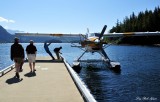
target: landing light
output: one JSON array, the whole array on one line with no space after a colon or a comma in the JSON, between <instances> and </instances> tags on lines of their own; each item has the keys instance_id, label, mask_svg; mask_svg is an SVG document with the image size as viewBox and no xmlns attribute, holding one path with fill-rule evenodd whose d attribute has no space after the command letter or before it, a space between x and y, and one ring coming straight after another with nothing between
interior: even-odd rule
<instances>
[{"instance_id":1,"label":"landing light","mask_svg":"<svg viewBox=\"0 0 160 102\"><path fill-rule=\"evenodd\" d=\"M101 41L98 39L96 39L95 42L98 43Z\"/></svg>"}]
</instances>

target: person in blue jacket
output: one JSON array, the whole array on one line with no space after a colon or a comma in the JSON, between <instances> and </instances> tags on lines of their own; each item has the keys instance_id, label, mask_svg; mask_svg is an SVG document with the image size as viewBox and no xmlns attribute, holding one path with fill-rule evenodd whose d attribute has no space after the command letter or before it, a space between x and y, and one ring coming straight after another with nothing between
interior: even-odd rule
<instances>
[{"instance_id":1,"label":"person in blue jacket","mask_svg":"<svg viewBox=\"0 0 160 102\"><path fill-rule=\"evenodd\" d=\"M54 61L55 59L49 49L49 44L50 46L51 42L49 43L45 42L44 44L44 48L47 53L51 56Z\"/></svg>"}]
</instances>

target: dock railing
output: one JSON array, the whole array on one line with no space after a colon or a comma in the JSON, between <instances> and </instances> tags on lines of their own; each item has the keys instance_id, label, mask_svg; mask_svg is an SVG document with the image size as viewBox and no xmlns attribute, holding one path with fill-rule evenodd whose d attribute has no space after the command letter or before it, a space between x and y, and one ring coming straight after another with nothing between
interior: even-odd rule
<instances>
[{"instance_id":1,"label":"dock railing","mask_svg":"<svg viewBox=\"0 0 160 102\"><path fill-rule=\"evenodd\" d=\"M69 72L71 76L78 88L82 96L86 102L97 102L93 96L90 92L88 88L86 87L85 83L81 81L78 75L72 68L63 56L61 54L61 56L63 59L65 66L66 64L67 69Z\"/></svg>"},{"instance_id":2,"label":"dock railing","mask_svg":"<svg viewBox=\"0 0 160 102\"><path fill-rule=\"evenodd\" d=\"M2 76L13 69L14 69L15 65L16 64L13 64L1 70L0 71L0 78Z\"/></svg>"}]
</instances>

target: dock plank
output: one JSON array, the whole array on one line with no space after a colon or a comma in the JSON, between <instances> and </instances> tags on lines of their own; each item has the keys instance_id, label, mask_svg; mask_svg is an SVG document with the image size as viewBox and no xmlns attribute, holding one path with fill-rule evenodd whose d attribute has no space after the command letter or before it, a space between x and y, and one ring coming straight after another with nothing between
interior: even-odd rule
<instances>
[{"instance_id":1,"label":"dock plank","mask_svg":"<svg viewBox=\"0 0 160 102\"><path fill-rule=\"evenodd\" d=\"M58 61L53 62L49 61L50 62L44 61L43 63L42 59L49 60L49 57L38 57L38 60L42 60L40 62L36 62L36 70L38 70L34 73L30 73L30 70L28 62L23 65L23 72L20 73L21 78L23 78L23 80L21 81L19 81L14 78L15 72L15 70L13 70L2 77L0 79L0 101L5 102L84 102L84 101L78 90L73 81L65 66L63 62L56 62Z\"/></svg>"}]
</instances>

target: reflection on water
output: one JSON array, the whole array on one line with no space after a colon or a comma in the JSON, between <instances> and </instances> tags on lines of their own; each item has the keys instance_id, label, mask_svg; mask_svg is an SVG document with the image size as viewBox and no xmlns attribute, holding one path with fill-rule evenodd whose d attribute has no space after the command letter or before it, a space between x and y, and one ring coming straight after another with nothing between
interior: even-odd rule
<instances>
[{"instance_id":1,"label":"reflection on water","mask_svg":"<svg viewBox=\"0 0 160 102\"><path fill-rule=\"evenodd\" d=\"M81 70L79 74L81 78L85 83L98 102L133 102L141 100L142 101L150 101L155 100L152 102L160 102L160 66L160 56L159 51L160 53L160 47L148 46L116 46L112 45L106 49L105 50L111 60L117 61L121 63L121 73L119 74L114 73L105 66L99 62L93 63L84 64L84 66ZM69 44L62 44L61 46L63 47L62 51L63 55L71 65L73 61L73 60L79 56L80 56L83 51L82 51L77 48L71 48ZM11 44L0 44L0 52L1 50L0 58L0 67L3 68L1 66L5 66L9 64L14 62L10 61L9 55L10 49L9 49ZM43 48L43 44L36 44L38 51L38 55L42 56L46 56L47 55L44 50ZM95 53L93 57L89 52L88 54L84 55L83 59L87 58L98 59L102 59L99 55ZM61 45L57 44L52 44L50 47L51 53L55 47L59 47ZM28 45L27 44L23 44L24 48Z\"/></svg>"}]
</instances>

